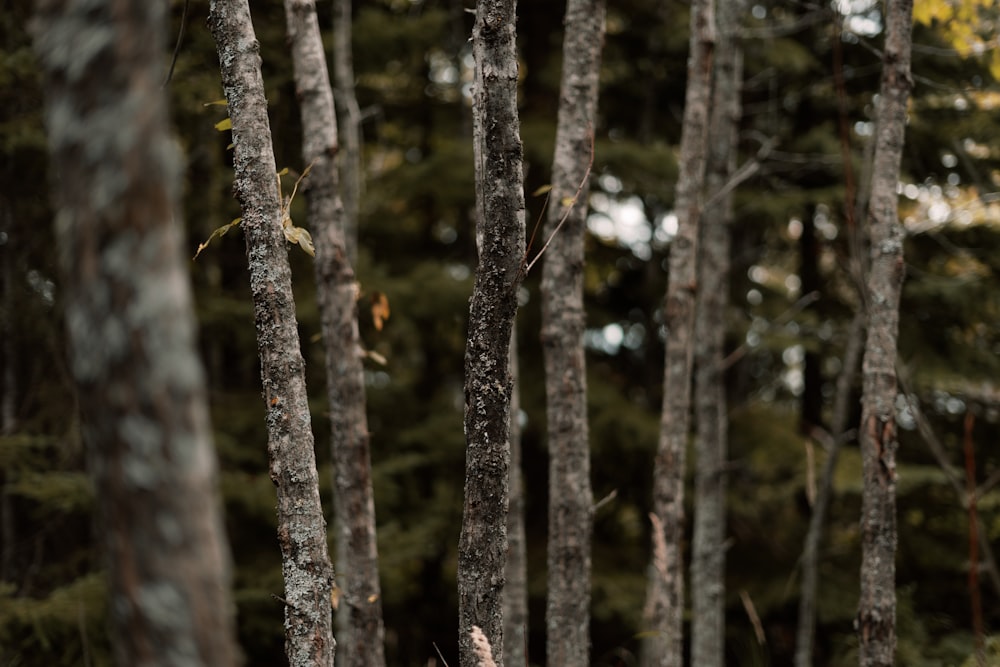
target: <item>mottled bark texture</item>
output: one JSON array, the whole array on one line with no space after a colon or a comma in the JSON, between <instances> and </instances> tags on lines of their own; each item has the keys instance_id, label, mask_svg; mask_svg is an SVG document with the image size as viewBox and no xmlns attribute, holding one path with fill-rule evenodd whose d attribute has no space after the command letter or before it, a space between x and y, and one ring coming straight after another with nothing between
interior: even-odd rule
<instances>
[{"instance_id":1,"label":"mottled bark texture","mask_svg":"<svg viewBox=\"0 0 1000 667\"><path fill-rule=\"evenodd\" d=\"M337 119L314 0L284 0L303 133L303 162L313 166L304 183L309 219L315 245L317 297L326 357L327 390L331 423L336 544L336 581L340 591L337 616L338 664L347 667L380 667L385 665L384 634L378 564L362 352L357 319L357 285L347 249L337 170Z\"/></svg>"},{"instance_id":2,"label":"mottled bark texture","mask_svg":"<svg viewBox=\"0 0 1000 667\"><path fill-rule=\"evenodd\" d=\"M509 436L510 449L509 496L509 509L507 522L508 548L506 567L506 583L503 594L504 644L503 653L509 665L527 665L526 651L528 615L526 542L524 509L525 501L521 449L519 366L516 324L511 336L510 353L510 368L512 383Z\"/></svg>"},{"instance_id":3,"label":"mottled bark texture","mask_svg":"<svg viewBox=\"0 0 1000 667\"><path fill-rule=\"evenodd\" d=\"M235 665L240 661L234 639L234 610L229 597L229 553L224 533L202 365L195 350L195 330L190 284L181 258L178 189L181 160L168 131L167 102L160 88L165 4L103 0L38 2L36 48L46 80L46 118L58 206L56 235L63 274L72 371L77 385L89 468L97 495L99 524L108 568L111 632L117 664L143 666Z\"/></svg>"},{"instance_id":4,"label":"mottled bark texture","mask_svg":"<svg viewBox=\"0 0 1000 667\"><path fill-rule=\"evenodd\" d=\"M355 91L355 79L352 48L352 0L333 0L334 24L333 64L336 102L339 109L338 119L340 130L339 155L340 188L344 209L343 224L345 243L348 258L352 264L356 261L360 203L362 193L361 126L361 114Z\"/></svg>"},{"instance_id":5,"label":"mottled bark texture","mask_svg":"<svg viewBox=\"0 0 1000 667\"><path fill-rule=\"evenodd\" d=\"M827 458L824 464L804 544L802 558L802 571L794 667L812 667L813 661L820 548L827 512L833 496L833 480L850 413L852 391L863 349L866 317L865 311L859 310L852 320L843 356L842 370L838 376L827 449Z\"/></svg>"},{"instance_id":6,"label":"mottled bark texture","mask_svg":"<svg viewBox=\"0 0 1000 667\"><path fill-rule=\"evenodd\" d=\"M717 203L704 211L701 223L698 274L698 291L695 330L695 363L696 461L691 578L692 615L691 620L692 664L702 667L722 667L725 663L725 592L726 472L728 445L728 418L723 360L725 354L726 312L729 300L730 234L733 212L731 193L716 199L735 171L740 120L743 52L738 33L744 4L741 0L719 3L717 14L717 36L705 186L706 195Z\"/></svg>"},{"instance_id":7,"label":"mottled bark texture","mask_svg":"<svg viewBox=\"0 0 1000 667\"><path fill-rule=\"evenodd\" d=\"M569 667L589 664L589 611L591 588L592 497L586 391L586 371L583 338L585 319L583 300L584 245L589 189L589 167L592 155L606 10L604 0L568 0L564 24L563 63L550 200L545 236L551 239L544 258L541 286L542 304L542 340L545 366L547 437L549 456L548 563L546 623L546 663L551 667Z\"/></svg>"},{"instance_id":8,"label":"mottled bark texture","mask_svg":"<svg viewBox=\"0 0 1000 667\"><path fill-rule=\"evenodd\" d=\"M663 527L662 531L654 529L652 538L654 555L659 551L664 558L654 558L648 570L649 579L644 614L646 631L650 633L643 643L641 657L643 667L679 667L682 663L684 590L683 551L684 523L684 470L690 419L697 246L701 199L705 170L713 53L715 36L714 0L692 0L688 76L680 151L680 170L676 187L675 209L678 219L678 231L670 247L668 284L666 292L664 317L667 330L664 387L659 443L654 465L653 510Z\"/></svg>"},{"instance_id":9,"label":"mottled bark texture","mask_svg":"<svg viewBox=\"0 0 1000 667\"><path fill-rule=\"evenodd\" d=\"M896 462L897 436L895 406L897 391L896 364L899 305L904 271L903 230L899 220L897 187L905 132L907 103L912 85L910 73L913 0L887 0L885 9L886 35L883 56L883 71L877 107L877 128L869 211L871 262L867 285L868 333L863 362L862 420L859 431L862 453L863 487L861 527L862 540L861 588L857 625L860 644L860 664L864 667L879 667L893 665L896 642L895 554L897 541L896 520Z\"/></svg>"},{"instance_id":10,"label":"mottled bark texture","mask_svg":"<svg viewBox=\"0 0 1000 667\"><path fill-rule=\"evenodd\" d=\"M278 532L285 586L284 598L286 653L291 667L333 666L335 644L332 633L331 590L333 575L326 544L326 526L321 506L311 424L285 238L282 229L282 213L258 51L247 0L211 0L209 25L217 45L223 84L233 128L235 191L243 212L242 221L247 250L266 413L270 476L277 489Z\"/></svg>"},{"instance_id":11,"label":"mottled bark texture","mask_svg":"<svg viewBox=\"0 0 1000 667\"><path fill-rule=\"evenodd\" d=\"M515 48L515 0L478 0L473 35L475 66L473 101L473 143L475 159L478 262L471 303L465 359L465 408L466 464L465 497L458 561L460 667L475 667L478 663L469 634L473 625L480 627L493 647L495 662L502 667L502 595L507 547L506 520L508 508L510 375L508 362L510 338L524 266L524 210L522 152L517 111L518 66Z\"/></svg>"}]
</instances>

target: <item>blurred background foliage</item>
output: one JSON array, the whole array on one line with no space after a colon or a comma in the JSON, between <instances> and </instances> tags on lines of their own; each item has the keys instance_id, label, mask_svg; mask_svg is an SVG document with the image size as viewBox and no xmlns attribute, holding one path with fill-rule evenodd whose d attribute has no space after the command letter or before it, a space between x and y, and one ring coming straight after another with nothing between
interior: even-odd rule
<instances>
[{"instance_id":1,"label":"blurred background foliage","mask_svg":"<svg viewBox=\"0 0 1000 667\"><path fill-rule=\"evenodd\" d=\"M859 304L847 266L851 251L834 61L839 40L851 173L863 195L880 71L881 7L870 0L838 0L832 5L796 0L762 0L747 9L740 161L775 141L757 174L737 190L728 338L735 360L727 374L731 419L727 656L731 665L790 664L798 593L797 564L810 511L810 481L823 465L823 448L806 440L808 425L827 425L850 322ZM358 263L363 343L387 360L366 368L388 661L394 665L434 665L436 647L455 665L455 571L463 492L462 375L466 315L475 260L471 115L471 0L372 0L355 3L354 52L364 137L364 182ZM916 429L915 408L927 419L943 446L952 474L963 475L963 420L972 413L979 510L990 542L999 538L1000 399L1000 90L996 78L998 10L988 2L918 0L913 89L900 193L907 232L907 278L902 305L901 360L910 379L910 403L901 400L899 515L900 665L974 665L967 511ZM595 665L630 665L638 642L647 556L651 464L657 439L663 359L662 312L687 53L688 6L680 1L610 0L603 69L586 274L593 485L598 498L618 492L595 516L592 657ZM30 0L9 0L0 14L0 319L3 369L0 406L0 665L109 665L100 556L93 547L92 489L84 472L74 389L67 369L59 276L55 270L39 77L30 46ZM232 549L239 636L249 666L283 664L281 580L244 246L236 231L215 242L191 265ZM240 213L232 196L227 134L213 129L226 109L205 104L222 97L214 45L205 26L208 2L192 0L186 35L169 90L176 135L186 157L184 215L189 251ZM556 121L564 4L553 0L520 2L521 106L529 232L541 218L544 199L530 194L548 182ZM533 664L543 660L547 471L537 269L524 282L519 320ZM834 501L822 550L817 665L855 665L860 459L851 437L836 470ZM278 166L301 171L298 113L280 1L252 2L261 50ZM321 347L310 257L291 246L301 338L307 361L323 496L329 503L331 474ZM998 588L987 570L981 575L985 631L1000 632ZM387 295L393 315L379 331L367 306L380 293ZM330 41L331 3L319 2L320 20ZM172 1L171 36L180 28L182 0ZM298 225L308 225L301 197L291 211ZM759 616L765 642L756 637L750 611ZM857 421L859 382L850 403ZM954 23L975 19L971 32Z\"/></svg>"}]
</instances>

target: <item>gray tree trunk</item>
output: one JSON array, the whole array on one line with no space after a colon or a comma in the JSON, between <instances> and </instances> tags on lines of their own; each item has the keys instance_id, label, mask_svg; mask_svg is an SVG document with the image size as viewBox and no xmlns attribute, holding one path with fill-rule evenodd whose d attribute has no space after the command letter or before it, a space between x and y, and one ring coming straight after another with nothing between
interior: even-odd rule
<instances>
[{"instance_id":1,"label":"gray tree trunk","mask_svg":"<svg viewBox=\"0 0 1000 667\"><path fill-rule=\"evenodd\" d=\"M723 361L725 355L726 311L729 301L730 231L733 215L731 194L726 194L705 210L702 218L698 273L698 293L695 329L695 405L697 429L697 447L691 576L692 598L692 664L702 667L722 667L725 663L725 592L726 472L728 445L728 418ZM706 195L712 199L726 186L735 171L741 106L743 52L738 33L744 2L735 0L719 4L717 15L717 54L715 58L706 176Z\"/></svg>"},{"instance_id":2,"label":"gray tree trunk","mask_svg":"<svg viewBox=\"0 0 1000 667\"><path fill-rule=\"evenodd\" d=\"M352 264L356 262L360 203L362 191L361 126L361 115L355 91L355 79L352 49L352 0L333 0L334 16L334 32L333 63L336 101L340 111L339 115L340 139L339 151L341 188L344 211L344 235L348 259Z\"/></svg>"},{"instance_id":3,"label":"gray tree trunk","mask_svg":"<svg viewBox=\"0 0 1000 667\"><path fill-rule=\"evenodd\" d=\"M475 667L478 663L470 635L473 624L480 627L491 644L497 665L502 667L502 596L507 547L506 527L509 485L509 411L512 386L508 362L511 331L517 307L517 294L524 270L524 211L522 151L517 110L518 65L515 47L515 0L478 0L473 35L475 66L473 113L476 190L476 217L479 260L471 302L465 361L465 407L466 465L465 498L458 559L459 639L460 667Z\"/></svg>"},{"instance_id":4,"label":"gray tree trunk","mask_svg":"<svg viewBox=\"0 0 1000 667\"><path fill-rule=\"evenodd\" d=\"M332 633L331 590L333 574L326 543L326 526L321 506L311 424L286 245L282 227L282 212L258 51L247 0L211 0L208 22L217 45L224 89L231 119L234 147L235 191L243 211L242 222L246 242L266 413L270 475L277 490L278 533L285 586L284 597L286 653L291 667L332 667L336 645Z\"/></svg>"},{"instance_id":5,"label":"gray tree trunk","mask_svg":"<svg viewBox=\"0 0 1000 667\"><path fill-rule=\"evenodd\" d=\"M168 131L167 100L160 87L165 3L65 0L38 2L36 49L46 80L48 133L58 211L55 230L63 276L72 370L78 389L88 464L97 494L97 512L109 576L111 631L117 664L143 666L232 666L240 662L234 639L234 609L230 601L230 556L224 532L202 364L196 353L194 316L189 281L180 253L180 212L177 201L181 161Z\"/></svg>"},{"instance_id":6,"label":"gray tree trunk","mask_svg":"<svg viewBox=\"0 0 1000 667\"><path fill-rule=\"evenodd\" d=\"M331 423L336 544L336 582L341 591L337 614L338 664L348 667L378 667L385 666L383 625L363 367L357 317L356 280L348 255L337 169L337 119L314 0L284 0L303 132L303 160L313 168L304 183L314 241L317 294L325 350L328 400Z\"/></svg>"},{"instance_id":7,"label":"gray tree trunk","mask_svg":"<svg viewBox=\"0 0 1000 667\"><path fill-rule=\"evenodd\" d=\"M896 455L897 443L895 404L897 393L896 364L899 305L904 274L903 230L898 218L897 186L905 132L907 103L912 85L910 73L913 0L887 0L885 8L886 34L883 56L883 71L877 107L877 129L869 210L871 245L871 262L867 286L868 332L863 363L863 393L860 438L863 472L861 589L857 624L860 643L860 664L864 667L887 667L894 664L896 637L895 555L897 542L896 519Z\"/></svg>"},{"instance_id":8,"label":"gray tree trunk","mask_svg":"<svg viewBox=\"0 0 1000 667\"><path fill-rule=\"evenodd\" d=\"M510 410L510 434L509 510L507 521L508 547L506 567L506 583L503 594L504 642L504 655L509 665L527 665L526 650L528 616L526 543L524 513L525 504L521 449L519 369L516 323L511 335L510 354L510 368L512 383L512 390Z\"/></svg>"},{"instance_id":9,"label":"gray tree trunk","mask_svg":"<svg viewBox=\"0 0 1000 667\"><path fill-rule=\"evenodd\" d=\"M665 302L665 321L667 329L664 387L659 445L654 465L653 498L654 529L652 539L654 556L648 571L649 577L644 615L646 630L651 633L643 643L641 657L643 667L678 667L682 664L684 592L683 551L684 523L684 470L690 418L697 251L701 196L704 183L713 52L715 37L714 0L693 0L691 10L690 41L688 76L680 151L680 170L676 187L675 211L678 217L678 231L670 247L668 284Z\"/></svg>"},{"instance_id":10,"label":"gray tree trunk","mask_svg":"<svg viewBox=\"0 0 1000 667\"><path fill-rule=\"evenodd\" d=\"M586 370L583 337L585 322L583 299L584 247L589 190L589 168L592 158L606 9L604 0L568 0L564 23L563 63L551 189L545 237L551 240L544 258L541 286L542 304L542 339L545 366L547 433L549 456L548 565L546 625L547 630L546 657L549 667L570 667L589 664L589 638L591 575L592 499L586 389Z\"/></svg>"}]
</instances>

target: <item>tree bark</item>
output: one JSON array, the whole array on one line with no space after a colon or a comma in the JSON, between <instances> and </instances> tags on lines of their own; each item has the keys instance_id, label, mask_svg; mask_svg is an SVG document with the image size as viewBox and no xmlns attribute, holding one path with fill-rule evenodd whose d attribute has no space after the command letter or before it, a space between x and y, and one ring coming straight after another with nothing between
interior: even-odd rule
<instances>
[{"instance_id":1,"label":"tree bark","mask_svg":"<svg viewBox=\"0 0 1000 667\"><path fill-rule=\"evenodd\" d=\"M465 408L466 464L465 497L458 561L459 631L460 666L473 667L478 664L470 634L473 625L479 626L493 647L496 664L502 667L502 595L507 546L506 517L508 509L510 373L508 360L511 331L517 305L517 294L524 270L524 209L522 151L517 110L518 65L515 48L515 0L478 0L473 35L475 66L473 113L477 224L479 257L471 303L465 362Z\"/></svg>"},{"instance_id":2,"label":"tree bark","mask_svg":"<svg viewBox=\"0 0 1000 667\"><path fill-rule=\"evenodd\" d=\"M314 243L317 298L326 355L327 389L332 432L333 479L339 598L336 629L340 647L338 664L348 667L380 667L384 665L384 633L378 563L362 351L357 319L356 278L348 256L344 210L340 199L336 155L338 150L337 119L314 0L284 0L303 134L303 161L312 168L304 183Z\"/></svg>"},{"instance_id":3,"label":"tree bark","mask_svg":"<svg viewBox=\"0 0 1000 667\"><path fill-rule=\"evenodd\" d=\"M311 424L285 238L282 229L282 213L258 51L247 0L211 0L209 22L217 46L225 95L228 100L234 146L235 191L243 210L242 224L246 242L267 421L270 476L277 489L278 532L285 585L284 599L286 651L291 667L333 666L335 643L332 633L331 604L332 569L326 543L326 527L321 506Z\"/></svg>"},{"instance_id":4,"label":"tree bark","mask_svg":"<svg viewBox=\"0 0 1000 667\"><path fill-rule=\"evenodd\" d=\"M525 504L521 449L519 366L516 324L511 336L510 353L510 366L512 385L510 412L510 434L509 511L507 521L508 547L506 567L506 583L503 594L504 642L504 654L511 665L527 665L526 647L528 618L526 544L524 510Z\"/></svg>"},{"instance_id":5,"label":"tree bark","mask_svg":"<svg viewBox=\"0 0 1000 667\"><path fill-rule=\"evenodd\" d=\"M690 49L686 95L675 206L678 219L678 231L670 246L668 284L665 302L665 319L667 330L664 387L659 444L654 466L653 497L654 529L652 538L654 557L650 567L644 616L647 630L651 633L642 646L641 664L645 667L678 667L682 664L684 587L682 562L684 527L684 471L690 416L697 245L701 195L704 181L715 28L713 0L693 0L691 8Z\"/></svg>"},{"instance_id":6,"label":"tree bark","mask_svg":"<svg viewBox=\"0 0 1000 667\"><path fill-rule=\"evenodd\" d=\"M912 16L912 0L887 0L885 13L886 29L881 87L877 105L877 130L869 211L871 238L871 263L867 286L868 332L863 364L863 395L860 434L863 473L861 590L857 624L860 643L860 664L864 667L887 667L893 664L896 642L895 554L897 541L896 520L896 450L898 446L895 413L897 390L896 368L899 304L904 273L903 230L898 218L898 200L897 189L906 122L906 108L912 81L910 75Z\"/></svg>"},{"instance_id":7,"label":"tree bark","mask_svg":"<svg viewBox=\"0 0 1000 667\"><path fill-rule=\"evenodd\" d=\"M542 338L545 366L549 468L547 636L547 665L565 667L589 664L589 638L591 574L592 499L586 391L586 370L583 339L585 316L583 301L584 244L599 84L599 74L606 12L604 0L569 0L566 11L562 75L550 198L545 237L551 240L544 258L541 286L542 304Z\"/></svg>"},{"instance_id":8,"label":"tree bark","mask_svg":"<svg viewBox=\"0 0 1000 667\"><path fill-rule=\"evenodd\" d=\"M697 428L697 450L692 553L692 664L702 667L722 667L725 663L725 594L726 470L728 446L728 418L723 361L725 355L726 311L729 301L730 231L733 215L731 194L726 194L703 213L699 253L697 310L695 324L695 404ZM735 170L741 113L742 49L738 34L743 2L720 3L717 13L717 55L715 59L706 176L706 195L712 198L726 186Z\"/></svg>"},{"instance_id":9,"label":"tree bark","mask_svg":"<svg viewBox=\"0 0 1000 667\"><path fill-rule=\"evenodd\" d=\"M334 35L333 58L336 99L340 112L338 116L340 131L339 166L344 214L343 228L348 260L354 265L357 258L358 228L362 188L361 129L361 115L355 91L355 79L352 49L352 0L333 0L334 14Z\"/></svg>"},{"instance_id":10,"label":"tree bark","mask_svg":"<svg viewBox=\"0 0 1000 667\"><path fill-rule=\"evenodd\" d=\"M117 664L142 666L235 665L240 661L234 639L234 609L229 598L230 556L225 539L203 369L196 352L194 316L189 281L180 256L180 213L177 200L181 159L168 133L167 101L160 87L165 3L53 0L38 3L36 50L46 78L46 114L57 201L56 236L65 283L66 315L73 375L78 388L88 463L97 494L97 512L108 571L112 638Z\"/></svg>"}]
</instances>

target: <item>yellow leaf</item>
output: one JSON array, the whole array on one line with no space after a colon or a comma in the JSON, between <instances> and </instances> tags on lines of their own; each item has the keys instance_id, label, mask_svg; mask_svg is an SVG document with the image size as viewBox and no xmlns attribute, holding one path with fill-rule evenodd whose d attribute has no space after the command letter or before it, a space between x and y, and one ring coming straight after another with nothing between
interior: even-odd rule
<instances>
[{"instance_id":1,"label":"yellow leaf","mask_svg":"<svg viewBox=\"0 0 1000 667\"><path fill-rule=\"evenodd\" d=\"M214 127L220 132L232 129L232 123L231 118L227 118L215 124Z\"/></svg>"},{"instance_id":2,"label":"yellow leaf","mask_svg":"<svg viewBox=\"0 0 1000 667\"><path fill-rule=\"evenodd\" d=\"M387 296L383 293L376 291L371 295L371 311L374 325L377 331L381 331L384 325L384 321L390 317L390 311L389 302Z\"/></svg>"},{"instance_id":3,"label":"yellow leaf","mask_svg":"<svg viewBox=\"0 0 1000 667\"><path fill-rule=\"evenodd\" d=\"M227 100L224 98L204 103L203 105L204 107L215 106L228 106Z\"/></svg>"},{"instance_id":4,"label":"yellow leaf","mask_svg":"<svg viewBox=\"0 0 1000 667\"><path fill-rule=\"evenodd\" d=\"M561 206L566 207L570 207L574 205L576 201L576 197L565 197L560 202Z\"/></svg>"},{"instance_id":5,"label":"yellow leaf","mask_svg":"<svg viewBox=\"0 0 1000 667\"><path fill-rule=\"evenodd\" d=\"M286 167L277 172L278 177L285 175L289 173L289 171L288 167Z\"/></svg>"},{"instance_id":6,"label":"yellow leaf","mask_svg":"<svg viewBox=\"0 0 1000 667\"><path fill-rule=\"evenodd\" d=\"M376 363L383 366L387 365L387 359L382 355L374 351L364 351L364 355Z\"/></svg>"},{"instance_id":7,"label":"yellow leaf","mask_svg":"<svg viewBox=\"0 0 1000 667\"><path fill-rule=\"evenodd\" d=\"M220 238L226 234L230 229L236 226L241 222L241 218L239 217L233 220L229 223L214 230L207 240L200 244L193 259L194 261L198 257L203 250L208 247L213 238L219 237Z\"/></svg>"},{"instance_id":8,"label":"yellow leaf","mask_svg":"<svg viewBox=\"0 0 1000 667\"><path fill-rule=\"evenodd\" d=\"M547 184L542 186L541 186L535 190L532 194L532 196L539 196L547 193L552 190L552 184Z\"/></svg>"},{"instance_id":9,"label":"yellow leaf","mask_svg":"<svg viewBox=\"0 0 1000 667\"><path fill-rule=\"evenodd\" d=\"M289 224L283 228L286 239L290 242L299 245L305 252L311 256L315 256L315 251L311 235L306 229Z\"/></svg>"}]
</instances>

